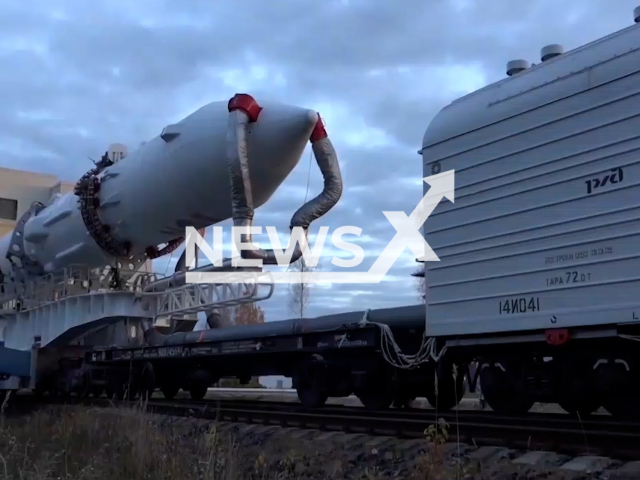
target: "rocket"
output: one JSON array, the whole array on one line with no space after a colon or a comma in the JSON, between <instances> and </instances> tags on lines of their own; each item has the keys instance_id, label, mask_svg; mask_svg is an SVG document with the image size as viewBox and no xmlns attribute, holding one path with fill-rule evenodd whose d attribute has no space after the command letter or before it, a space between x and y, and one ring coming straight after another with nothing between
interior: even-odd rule
<instances>
[{"instance_id":1,"label":"rocket","mask_svg":"<svg viewBox=\"0 0 640 480\"><path fill-rule=\"evenodd\" d=\"M135 270L147 260L159 257L178 247L183 240L186 226L201 229L231 218L235 225L252 225L254 209L266 204L298 163L307 143L311 141L316 160L325 180L322 193L302 206L292 217L291 227L302 226L306 230L311 222L323 215L336 204L342 194L342 182L337 156L318 113L309 109L278 103L259 103L248 94L237 94L231 100L209 103L178 122L164 127L159 135L128 154L125 161L114 163L106 156L79 180L74 191L53 200L49 205L35 204L19 219L13 232L0 239L0 284L5 294L16 290L16 284L75 265L97 268L118 263L121 268ZM269 260L270 251L255 250L251 254Z\"/></svg>"}]
</instances>

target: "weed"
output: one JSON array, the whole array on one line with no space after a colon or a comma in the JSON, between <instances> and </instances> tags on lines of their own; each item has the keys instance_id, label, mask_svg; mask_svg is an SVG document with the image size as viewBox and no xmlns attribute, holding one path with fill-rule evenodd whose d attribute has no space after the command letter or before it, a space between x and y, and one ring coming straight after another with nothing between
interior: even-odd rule
<instances>
[{"instance_id":1,"label":"weed","mask_svg":"<svg viewBox=\"0 0 640 480\"><path fill-rule=\"evenodd\" d=\"M449 424L443 418L439 418L436 422L423 431L427 444L427 450L425 455L421 460L419 468L423 472L425 480L438 479L445 478L446 472L446 459L443 451L443 447L449 439Z\"/></svg>"},{"instance_id":2,"label":"weed","mask_svg":"<svg viewBox=\"0 0 640 480\"><path fill-rule=\"evenodd\" d=\"M7 479L14 478L39 480L58 478L67 480L128 479L136 480L180 478L186 480L193 478L226 480L234 478L235 460L233 445L218 438L215 429L205 435L187 439L184 435L169 435L138 408L115 412L106 410L63 408L39 411L27 417L15 418L5 418L0 431L0 478Z\"/></svg>"}]
</instances>

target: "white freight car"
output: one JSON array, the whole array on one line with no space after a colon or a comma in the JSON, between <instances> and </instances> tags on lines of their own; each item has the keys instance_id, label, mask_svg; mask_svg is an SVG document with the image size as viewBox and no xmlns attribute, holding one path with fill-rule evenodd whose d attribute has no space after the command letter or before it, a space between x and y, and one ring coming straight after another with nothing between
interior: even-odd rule
<instances>
[{"instance_id":1,"label":"white freight car","mask_svg":"<svg viewBox=\"0 0 640 480\"><path fill-rule=\"evenodd\" d=\"M425 175L456 169L456 203L442 202L425 224L426 237L442 261L427 263L429 335L438 336L622 323L640 319L640 26L634 26L564 54L560 46L551 46L543 52L547 59L453 102L436 116L425 133L422 152Z\"/></svg>"},{"instance_id":2,"label":"white freight car","mask_svg":"<svg viewBox=\"0 0 640 480\"><path fill-rule=\"evenodd\" d=\"M612 413L637 414L640 397L640 359L632 339L640 320L640 24L635 25L566 53L559 44L542 48L540 63L532 65L523 60L509 61L505 78L455 101L438 113L425 131L422 150L424 177L455 169L456 203L442 202L424 224L426 239L442 261L426 263L427 335L444 338L449 346L485 363L481 378L484 393L492 408L506 412L527 411L534 401L559 401L567 410L588 413L603 405Z\"/></svg>"}]
</instances>

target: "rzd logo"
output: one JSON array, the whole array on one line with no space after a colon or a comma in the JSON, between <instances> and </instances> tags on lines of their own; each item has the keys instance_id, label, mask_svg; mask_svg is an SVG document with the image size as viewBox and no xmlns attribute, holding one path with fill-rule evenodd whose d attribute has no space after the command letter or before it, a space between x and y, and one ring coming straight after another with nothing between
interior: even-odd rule
<instances>
[{"instance_id":1,"label":"rzd logo","mask_svg":"<svg viewBox=\"0 0 640 480\"><path fill-rule=\"evenodd\" d=\"M586 180L585 182L587 186L587 194L590 194L594 191L598 189L603 187L608 184L613 184L622 183L624 176L622 168L616 168L611 170L611 172L601 177L590 180Z\"/></svg>"}]
</instances>

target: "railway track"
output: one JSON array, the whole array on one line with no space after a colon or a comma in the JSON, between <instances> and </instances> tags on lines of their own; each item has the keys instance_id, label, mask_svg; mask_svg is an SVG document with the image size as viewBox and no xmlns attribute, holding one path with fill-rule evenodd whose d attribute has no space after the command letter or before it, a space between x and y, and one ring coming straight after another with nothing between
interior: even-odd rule
<instances>
[{"instance_id":1,"label":"railway track","mask_svg":"<svg viewBox=\"0 0 640 480\"><path fill-rule=\"evenodd\" d=\"M199 418L209 420L335 431L393 436L401 438L424 438L426 429L442 418L448 423L449 442L461 442L480 447L485 445L500 446L520 450L544 450L571 455L601 455L623 460L635 460L640 457L640 423L614 421L608 416L598 416L581 421L566 414L548 414L532 413L522 417L506 417L493 412L461 410L437 413L434 409L370 411L360 407L329 406L316 410L307 410L300 405L287 402L240 400L170 400L154 398L144 405L148 412L163 415ZM106 407L115 403L103 398L71 398L64 401L47 399L46 404L77 404ZM137 403L121 401L114 404L121 406L133 406ZM33 402L20 402L23 411ZM34 403L31 408L43 403Z\"/></svg>"}]
</instances>

